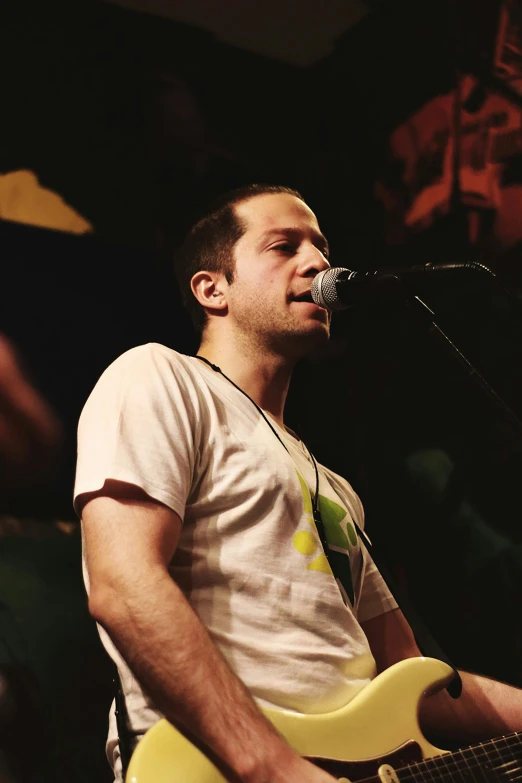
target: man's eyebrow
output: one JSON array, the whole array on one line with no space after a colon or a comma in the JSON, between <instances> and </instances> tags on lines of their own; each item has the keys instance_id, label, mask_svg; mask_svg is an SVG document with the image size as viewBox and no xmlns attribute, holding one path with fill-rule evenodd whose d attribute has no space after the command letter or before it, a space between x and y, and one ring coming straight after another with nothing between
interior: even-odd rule
<instances>
[{"instance_id":1,"label":"man's eyebrow","mask_svg":"<svg viewBox=\"0 0 522 783\"><path fill-rule=\"evenodd\" d=\"M266 230L260 237L259 244L263 244L274 236L279 235L283 235L292 238L300 238L303 234L302 229L289 227L284 227ZM329 253L329 245L325 236L320 232L313 230L311 231L314 243L322 252Z\"/></svg>"}]
</instances>

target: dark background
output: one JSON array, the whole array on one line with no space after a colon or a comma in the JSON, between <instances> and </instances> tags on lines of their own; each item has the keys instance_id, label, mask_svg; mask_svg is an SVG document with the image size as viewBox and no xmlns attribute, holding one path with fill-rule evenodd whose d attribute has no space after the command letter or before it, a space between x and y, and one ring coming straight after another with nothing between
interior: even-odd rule
<instances>
[{"instance_id":1,"label":"dark background","mask_svg":"<svg viewBox=\"0 0 522 783\"><path fill-rule=\"evenodd\" d=\"M497 271L497 281L484 277L422 293L440 326L502 399L504 407L476 383L476 375L456 360L447 343L429 332L430 321L412 300L378 303L337 315L328 351L299 365L287 406L288 424L297 428L318 458L348 477L366 505L368 531L423 618L456 664L522 686L520 600L522 558L519 513L522 325L518 247L503 258L469 246L465 210L458 206L431 230L395 246L386 241L382 206L374 196L375 182L386 163L386 141L392 129L433 96L450 89L460 67L485 76L495 28L470 13L466 2L378 2L371 13L337 40L333 53L307 67L294 66L223 44L200 29L100 3L21 3L1 11L1 172L29 169L94 225L94 234L83 237L1 220L2 303L0 329L15 342L30 378L59 414L66 434L58 465L45 489L9 495L1 500L0 595L3 665L18 690L18 714L3 730L15 748L24 726L22 765L31 781L111 780L103 753L107 714L112 695L111 672L88 614L81 576L79 527L72 508L77 419L87 395L107 364L132 345L155 340L189 353L196 345L173 279L170 260L195 211L212 196L234 186L260 181L286 184L303 192L331 243L333 264L359 269L479 257ZM498 3L488 9L494 21Z\"/></svg>"}]
</instances>

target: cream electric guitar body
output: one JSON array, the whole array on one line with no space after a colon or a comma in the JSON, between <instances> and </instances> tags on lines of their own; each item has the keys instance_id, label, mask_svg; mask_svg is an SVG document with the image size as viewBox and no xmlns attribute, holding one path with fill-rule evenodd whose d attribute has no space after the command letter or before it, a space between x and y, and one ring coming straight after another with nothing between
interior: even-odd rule
<instances>
[{"instance_id":1,"label":"cream electric guitar body","mask_svg":"<svg viewBox=\"0 0 522 783\"><path fill-rule=\"evenodd\" d=\"M285 711L265 710L265 714L299 754L311 759L336 777L346 777L353 781L404 781L408 783L453 780L459 783L482 783L486 781L513 783L522 777L522 736L517 733L452 752L438 748L429 743L420 730L417 717L419 704L425 695L440 689L452 679L453 671L449 666L437 659L417 657L401 661L380 674L345 706L331 713L304 715ZM125 783L226 783L225 779L208 757L167 721L163 719L150 729L138 744L130 761Z\"/></svg>"}]
</instances>

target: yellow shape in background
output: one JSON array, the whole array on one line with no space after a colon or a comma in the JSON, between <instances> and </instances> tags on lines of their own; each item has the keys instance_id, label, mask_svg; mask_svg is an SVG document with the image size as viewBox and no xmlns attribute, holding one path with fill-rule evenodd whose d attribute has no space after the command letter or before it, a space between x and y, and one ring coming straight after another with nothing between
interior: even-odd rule
<instances>
[{"instance_id":1,"label":"yellow shape in background","mask_svg":"<svg viewBox=\"0 0 522 783\"><path fill-rule=\"evenodd\" d=\"M41 185L35 173L30 170L19 170L0 174L0 218L11 221L78 234L90 233L93 229L92 225L75 210L57 193Z\"/></svg>"}]
</instances>

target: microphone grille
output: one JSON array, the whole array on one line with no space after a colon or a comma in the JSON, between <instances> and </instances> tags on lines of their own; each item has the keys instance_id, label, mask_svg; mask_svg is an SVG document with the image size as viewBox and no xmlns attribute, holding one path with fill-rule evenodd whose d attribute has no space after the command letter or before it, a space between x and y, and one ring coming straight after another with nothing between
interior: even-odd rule
<instances>
[{"instance_id":1,"label":"microphone grille","mask_svg":"<svg viewBox=\"0 0 522 783\"><path fill-rule=\"evenodd\" d=\"M347 309L348 306L340 301L337 290L337 281L341 273L351 271L342 267L332 267L316 275L312 283L311 294L315 303L330 310L340 310Z\"/></svg>"}]
</instances>

